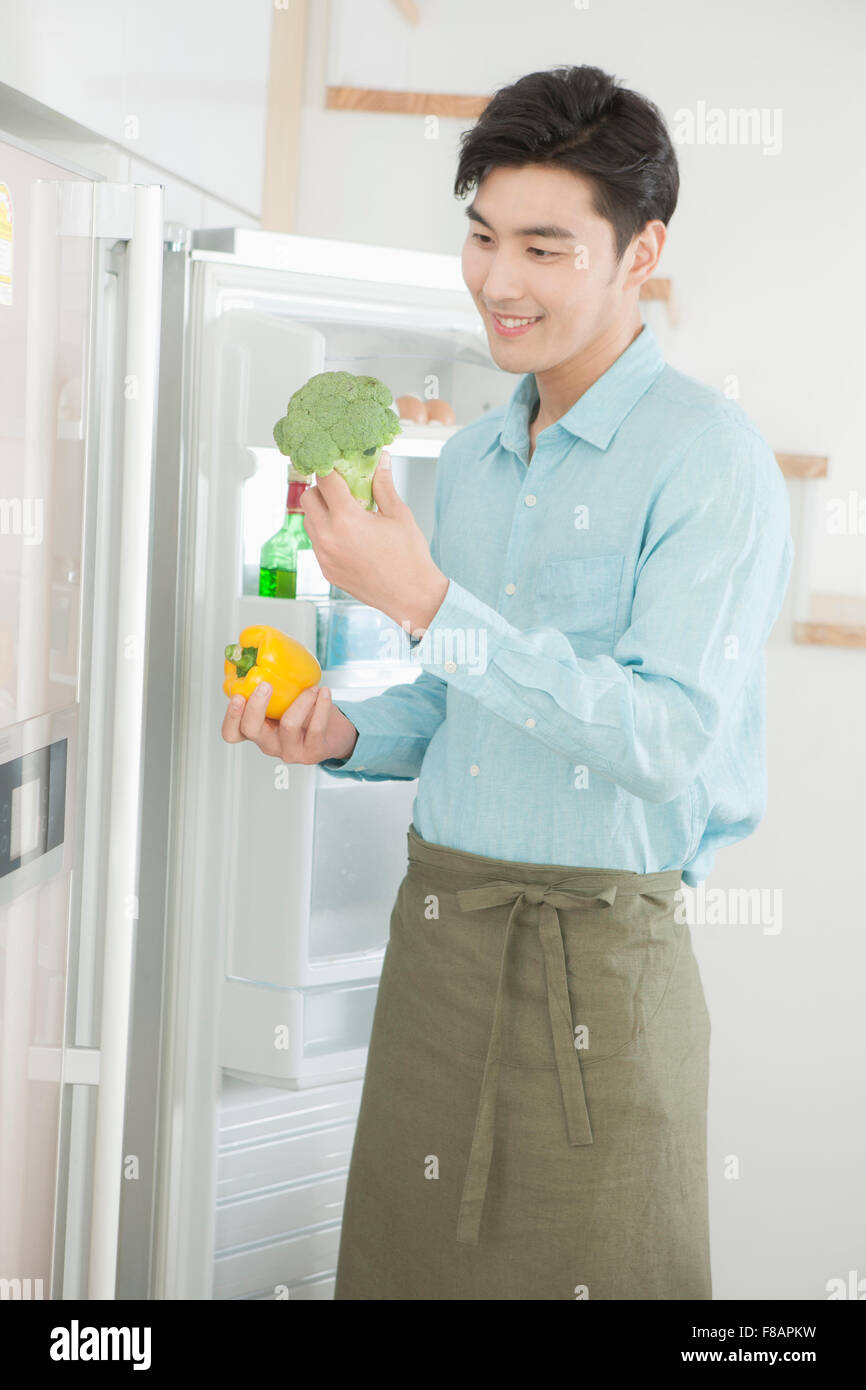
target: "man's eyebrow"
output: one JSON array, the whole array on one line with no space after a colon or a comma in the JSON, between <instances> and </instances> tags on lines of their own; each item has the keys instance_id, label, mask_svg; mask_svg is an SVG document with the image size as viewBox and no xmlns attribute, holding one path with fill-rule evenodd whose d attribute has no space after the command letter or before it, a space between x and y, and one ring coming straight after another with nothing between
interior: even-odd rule
<instances>
[{"instance_id":1,"label":"man's eyebrow","mask_svg":"<svg viewBox=\"0 0 866 1390\"><path fill-rule=\"evenodd\" d=\"M529 227L517 230L514 235L527 237L532 236L544 238L577 240L577 234L571 230L554 225L547 224L539 226ZM466 217L478 221L492 230L491 224L471 204L465 209Z\"/></svg>"}]
</instances>

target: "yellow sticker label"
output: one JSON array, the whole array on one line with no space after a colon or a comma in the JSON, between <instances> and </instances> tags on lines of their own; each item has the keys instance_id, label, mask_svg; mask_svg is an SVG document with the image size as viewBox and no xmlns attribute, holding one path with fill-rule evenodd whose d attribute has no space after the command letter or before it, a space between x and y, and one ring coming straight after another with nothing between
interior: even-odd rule
<instances>
[{"instance_id":1,"label":"yellow sticker label","mask_svg":"<svg viewBox=\"0 0 866 1390\"><path fill-rule=\"evenodd\" d=\"M7 185L0 181L0 304L12 304L13 218L13 207L11 193Z\"/></svg>"}]
</instances>

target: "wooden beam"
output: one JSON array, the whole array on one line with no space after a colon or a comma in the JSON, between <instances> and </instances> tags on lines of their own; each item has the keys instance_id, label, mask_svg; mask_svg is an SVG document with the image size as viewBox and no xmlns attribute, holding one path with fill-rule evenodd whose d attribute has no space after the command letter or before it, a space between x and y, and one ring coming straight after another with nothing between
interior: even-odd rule
<instances>
[{"instance_id":1,"label":"wooden beam","mask_svg":"<svg viewBox=\"0 0 866 1390\"><path fill-rule=\"evenodd\" d=\"M447 93L415 92L340 86L328 86L326 90L326 109L336 109L424 115L431 114L461 118L478 118L491 98L484 96L451 94Z\"/></svg>"},{"instance_id":2,"label":"wooden beam","mask_svg":"<svg viewBox=\"0 0 866 1390\"><path fill-rule=\"evenodd\" d=\"M272 15L263 192L261 218L264 229L291 233L296 225L301 113L304 79L307 0L286 0L285 8L272 8Z\"/></svg>"}]
</instances>

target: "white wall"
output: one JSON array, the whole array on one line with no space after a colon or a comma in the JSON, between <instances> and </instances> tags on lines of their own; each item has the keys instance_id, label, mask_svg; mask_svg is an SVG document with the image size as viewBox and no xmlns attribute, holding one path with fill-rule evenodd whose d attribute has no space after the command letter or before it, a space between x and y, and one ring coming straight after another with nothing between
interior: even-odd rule
<instances>
[{"instance_id":1,"label":"white wall","mask_svg":"<svg viewBox=\"0 0 866 1390\"><path fill-rule=\"evenodd\" d=\"M458 134L469 122L442 119L432 141L422 117L324 110L325 83L485 94L531 70L575 62L596 63L657 102L672 128L677 110L697 106L781 108L781 151L765 155L760 146L678 145L682 190L659 271L674 279L682 308L681 326L665 340L671 364L718 387L736 374L742 404L776 450L829 453L830 477L812 485L821 493L812 578L814 589L866 595L866 535L830 536L824 528L824 501L853 489L865 500L861 383L866 379L861 261L866 210L862 149L866 94L862 78L866 13L854 0L701 0L591 2L583 11L564 0L421 0L422 24L412 31L393 13L389 0L329 0L339 30L329 45L327 6L311 6L297 232L459 254L466 218L452 194ZM715 1297L825 1299L827 1281L856 1268L864 1279L864 1074L862 1001L866 943L862 869L866 767L866 652L793 645L788 602L767 651L769 807L754 836L720 855L705 888L782 890L782 927L692 925L713 1025L710 1125L711 1212ZM740 1160L740 1177L724 1176L731 1154Z\"/></svg>"},{"instance_id":2,"label":"white wall","mask_svg":"<svg viewBox=\"0 0 866 1390\"><path fill-rule=\"evenodd\" d=\"M271 10L270 0L61 0L0 0L0 81L98 134L128 154L136 178L138 165L157 167L202 194L235 208L249 220L259 219L261 207Z\"/></svg>"}]
</instances>

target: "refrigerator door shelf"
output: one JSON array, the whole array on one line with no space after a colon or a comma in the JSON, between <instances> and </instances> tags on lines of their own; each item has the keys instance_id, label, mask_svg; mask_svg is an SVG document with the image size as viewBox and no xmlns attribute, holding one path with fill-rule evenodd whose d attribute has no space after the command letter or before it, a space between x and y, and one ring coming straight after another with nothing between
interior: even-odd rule
<instances>
[{"instance_id":1,"label":"refrigerator door shelf","mask_svg":"<svg viewBox=\"0 0 866 1390\"><path fill-rule=\"evenodd\" d=\"M332 961L346 972L378 973L389 936L394 904L407 867L407 831L412 818L418 780L368 781L333 777L317 768L315 816L309 923L309 967L306 978L323 976L323 968ZM349 951L356 953L354 965L349 958Z\"/></svg>"},{"instance_id":2,"label":"refrigerator door shelf","mask_svg":"<svg viewBox=\"0 0 866 1390\"><path fill-rule=\"evenodd\" d=\"M211 861L212 875L225 883L223 906L227 924L226 976L283 988L318 986L378 975L388 936L390 913L405 868L407 828L411 820L416 781L367 782L329 777L316 765L292 764L264 757L256 747L222 745L218 761L224 780L219 799L224 810L215 809L210 841L214 855L222 843L215 818L224 815L230 828L223 862ZM312 650L316 603L247 597L238 601L238 630L268 620ZM334 698L361 699L384 692L386 685L355 687L339 671L340 685L332 687ZM225 708L225 695L218 690L208 722L217 731ZM280 621L274 619L274 605L279 605Z\"/></svg>"},{"instance_id":3,"label":"refrigerator door shelf","mask_svg":"<svg viewBox=\"0 0 866 1390\"><path fill-rule=\"evenodd\" d=\"M314 766L271 764L254 750L242 750L236 786L234 846L228 867L226 976L278 989L316 986L377 977L388 938L393 904L406 868L406 833L412 817L417 782L335 779ZM257 872L248 875L243 866L255 861Z\"/></svg>"},{"instance_id":4,"label":"refrigerator door shelf","mask_svg":"<svg viewBox=\"0 0 866 1390\"><path fill-rule=\"evenodd\" d=\"M226 979L220 1016L219 1065L231 1074L249 1082L296 1089L363 1076L378 987L377 981L353 982L341 987L322 989L276 989L241 980Z\"/></svg>"}]
</instances>

